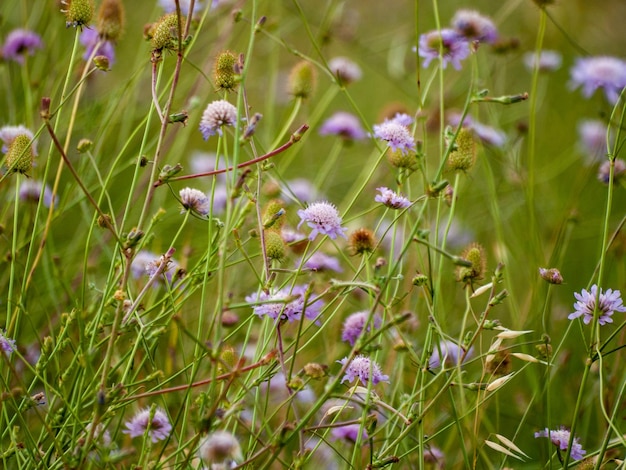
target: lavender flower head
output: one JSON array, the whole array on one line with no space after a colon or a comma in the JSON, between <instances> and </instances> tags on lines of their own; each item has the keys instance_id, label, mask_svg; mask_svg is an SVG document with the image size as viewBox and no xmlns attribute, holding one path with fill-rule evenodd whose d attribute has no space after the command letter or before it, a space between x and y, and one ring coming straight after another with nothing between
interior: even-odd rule
<instances>
[{"instance_id":1,"label":"lavender flower head","mask_svg":"<svg viewBox=\"0 0 626 470\"><path fill-rule=\"evenodd\" d=\"M219 468L231 468L231 464L235 464L243 459L240 445L236 437L228 431L216 431L208 435L201 443L199 449L199 455L202 461L211 466L208 468L217 468L221 465Z\"/></svg>"},{"instance_id":2,"label":"lavender flower head","mask_svg":"<svg viewBox=\"0 0 626 470\"><path fill-rule=\"evenodd\" d=\"M414 123L414 118L410 115L406 113L399 113L399 112L395 114L393 118L389 119L389 121L408 127L409 126Z\"/></svg>"},{"instance_id":3,"label":"lavender flower head","mask_svg":"<svg viewBox=\"0 0 626 470\"><path fill-rule=\"evenodd\" d=\"M150 408L141 409L130 421L125 422L126 429L121 432L128 434L132 437L140 437L147 433L153 443L169 438L168 437L173 429L166 414L161 408L157 408L152 416L152 412Z\"/></svg>"},{"instance_id":4,"label":"lavender flower head","mask_svg":"<svg viewBox=\"0 0 626 470\"><path fill-rule=\"evenodd\" d=\"M183 208L182 213L188 210L192 211L202 216L205 216L209 214L211 208L210 201L206 194L199 190L187 187L180 190L179 194Z\"/></svg>"},{"instance_id":5,"label":"lavender flower head","mask_svg":"<svg viewBox=\"0 0 626 470\"><path fill-rule=\"evenodd\" d=\"M432 354L429 360L428 367L432 369L440 367L442 363L448 367L456 367L463 356L465 349L450 340L442 340L434 349ZM467 361L473 354L473 346L468 352L463 359L463 363Z\"/></svg>"},{"instance_id":6,"label":"lavender flower head","mask_svg":"<svg viewBox=\"0 0 626 470\"><path fill-rule=\"evenodd\" d=\"M11 60L23 65L25 56L30 55L34 55L35 51L43 47L43 43L39 35L31 31L24 29L15 29L8 34L1 51L2 57L6 60Z\"/></svg>"},{"instance_id":7,"label":"lavender flower head","mask_svg":"<svg viewBox=\"0 0 626 470\"><path fill-rule=\"evenodd\" d=\"M416 150L416 143L408 128L404 125L392 119L393 120L386 120L381 124L373 125L374 137L387 142L390 148L395 151L398 150L405 154Z\"/></svg>"},{"instance_id":8,"label":"lavender flower head","mask_svg":"<svg viewBox=\"0 0 626 470\"><path fill-rule=\"evenodd\" d=\"M312 231L308 238L313 241L318 234L327 235L332 239L336 239L338 235L346 238L346 229L341 226L342 220L335 206L328 202L323 201L321 202L315 202L311 204L305 209L298 210L298 215L301 220L297 227L298 229L305 221Z\"/></svg>"},{"instance_id":9,"label":"lavender flower head","mask_svg":"<svg viewBox=\"0 0 626 470\"><path fill-rule=\"evenodd\" d=\"M613 183L616 184L626 175L626 162L621 159L615 159L614 164L614 176ZM599 167L598 172L598 180L607 185L609 184L610 178L610 169L611 163L607 160Z\"/></svg>"},{"instance_id":10,"label":"lavender flower head","mask_svg":"<svg viewBox=\"0 0 626 470\"><path fill-rule=\"evenodd\" d=\"M376 385L380 382L385 382L389 383L389 375L383 375L379 365L367 357L362 355L358 355L349 363L345 371L345 374L341 381L342 384L345 381L352 382L359 379L363 386L367 386L368 382L371 381L372 385ZM348 362L348 358L346 357L338 362L343 366Z\"/></svg>"},{"instance_id":11,"label":"lavender flower head","mask_svg":"<svg viewBox=\"0 0 626 470\"><path fill-rule=\"evenodd\" d=\"M528 70L532 71L536 69L540 71L554 71L560 68L562 63L562 57L559 52L551 50L541 50L539 56L534 52L529 52L525 54L523 59L525 65Z\"/></svg>"},{"instance_id":12,"label":"lavender flower head","mask_svg":"<svg viewBox=\"0 0 626 470\"><path fill-rule=\"evenodd\" d=\"M278 319L292 322L299 319L300 321L303 311L306 319L313 320L318 317L324 304L322 300L309 301L305 305L305 294L308 286L300 285L292 288L287 287L268 294L264 292L251 294L245 298L246 302L259 304L253 306L254 313L260 317L267 316L274 320Z\"/></svg>"},{"instance_id":13,"label":"lavender flower head","mask_svg":"<svg viewBox=\"0 0 626 470\"><path fill-rule=\"evenodd\" d=\"M602 120L581 120L578 124L577 128L579 137L579 143L580 149L584 152L588 163L592 163L599 158L605 157L607 153L607 143L606 139L607 131L607 126Z\"/></svg>"},{"instance_id":14,"label":"lavender flower head","mask_svg":"<svg viewBox=\"0 0 626 470\"><path fill-rule=\"evenodd\" d=\"M404 209L410 207L411 203L409 199L401 195L396 193L390 189L385 187L380 187L375 189L381 193L375 196L375 201L379 202L392 209Z\"/></svg>"},{"instance_id":15,"label":"lavender flower head","mask_svg":"<svg viewBox=\"0 0 626 470\"><path fill-rule=\"evenodd\" d=\"M30 179L26 179L21 183L19 190L19 199L26 202L38 203L43 192L43 205L48 208L54 204L52 192L48 186L43 184L42 182Z\"/></svg>"},{"instance_id":16,"label":"lavender flower head","mask_svg":"<svg viewBox=\"0 0 626 470\"><path fill-rule=\"evenodd\" d=\"M574 295L577 301L574 305L575 312L571 313L567 318L572 320L582 316L584 324L589 324L593 318L594 311L596 307L596 297L598 297L598 309L600 314L598 322L602 325L613 322L612 316L614 312L626 312L626 308L622 303L621 293L617 290L608 289L603 293L601 288L598 296L598 287L594 284L589 291L583 289L581 293L575 293Z\"/></svg>"},{"instance_id":17,"label":"lavender flower head","mask_svg":"<svg viewBox=\"0 0 626 470\"><path fill-rule=\"evenodd\" d=\"M361 425L356 423L332 428L331 435L333 440L343 440L348 441L352 443L356 443L358 439L359 433L361 433L361 442L366 441L370 438L369 437L365 429L363 429Z\"/></svg>"},{"instance_id":18,"label":"lavender flower head","mask_svg":"<svg viewBox=\"0 0 626 470\"><path fill-rule=\"evenodd\" d=\"M336 112L323 123L319 130L319 135L335 135L341 137L345 140L359 140L365 138L366 134L362 127L359 119L352 114L345 112Z\"/></svg>"},{"instance_id":19,"label":"lavender flower head","mask_svg":"<svg viewBox=\"0 0 626 470\"><path fill-rule=\"evenodd\" d=\"M460 35L470 41L475 41L493 44L498 38L498 33L496 27L489 18L482 15L476 11L463 9L457 11L452 19L451 23L454 30Z\"/></svg>"},{"instance_id":20,"label":"lavender flower head","mask_svg":"<svg viewBox=\"0 0 626 470\"><path fill-rule=\"evenodd\" d=\"M163 10L167 13L172 13L176 12L176 4L175 0L159 0L159 4ZM190 0L179 0L180 10L182 15L186 16L189 14ZM193 13L197 14L204 8L203 3L199 0L195 0L194 6Z\"/></svg>"},{"instance_id":21,"label":"lavender flower head","mask_svg":"<svg viewBox=\"0 0 626 470\"><path fill-rule=\"evenodd\" d=\"M443 29L440 31L434 30L420 36L418 50L420 57L424 58L423 66L427 67L431 61L440 57L440 47L442 58L442 66L444 70L449 62L456 69L461 70L461 61L468 57L470 53L470 49L468 41L457 32L451 29Z\"/></svg>"},{"instance_id":22,"label":"lavender flower head","mask_svg":"<svg viewBox=\"0 0 626 470\"><path fill-rule=\"evenodd\" d=\"M302 264L303 267L314 271L328 271L343 272L343 269L340 264L338 258L331 256L319 251L317 251L302 263L302 260L299 261L298 265Z\"/></svg>"},{"instance_id":23,"label":"lavender flower head","mask_svg":"<svg viewBox=\"0 0 626 470\"><path fill-rule=\"evenodd\" d=\"M237 112L237 108L225 100L212 101L208 106L203 113L199 128L205 141L210 137L216 134L222 135L222 126L228 125L231 126L236 126Z\"/></svg>"},{"instance_id":24,"label":"lavender flower head","mask_svg":"<svg viewBox=\"0 0 626 470\"><path fill-rule=\"evenodd\" d=\"M571 70L571 85L573 89L582 86L582 93L587 99L599 88L603 88L607 100L612 104L616 103L623 88L626 87L626 62L618 58L605 56L597 57L579 58L574 66Z\"/></svg>"},{"instance_id":25,"label":"lavender flower head","mask_svg":"<svg viewBox=\"0 0 626 470\"><path fill-rule=\"evenodd\" d=\"M361 68L353 61L345 57L335 57L328 62L329 68L333 74L339 78L342 83L347 84L360 80L362 76Z\"/></svg>"},{"instance_id":26,"label":"lavender flower head","mask_svg":"<svg viewBox=\"0 0 626 470\"><path fill-rule=\"evenodd\" d=\"M1 149L2 153L6 153L9 147L15 138L20 135L26 135L32 140L34 139L34 135L32 131L22 125L16 126L3 126L0 130L0 140L4 143ZM32 146L33 155L37 156L36 145L34 140Z\"/></svg>"},{"instance_id":27,"label":"lavender flower head","mask_svg":"<svg viewBox=\"0 0 626 470\"><path fill-rule=\"evenodd\" d=\"M302 178L296 178L287 182L287 187L283 188L281 192L286 198L290 199L294 198L303 203L309 202L317 197L318 193L317 188L308 179Z\"/></svg>"},{"instance_id":28,"label":"lavender flower head","mask_svg":"<svg viewBox=\"0 0 626 470\"><path fill-rule=\"evenodd\" d=\"M132 276L136 279L146 276L151 277L159 266L162 257L154 253L147 250L140 250L135 256L131 264L130 271ZM175 273L179 271L180 267L176 261L171 259L164 273L166 280L171 283Z\"/></svg>"},{"instance_id":29,"label":"lavender flower head","mask_svg":"<svg viewBox=\"0 0 626 470\"><path fill-rule=\"evenodd\" d=\"M557 430L549 430L548 428L534 433L534 438L545 437L550 438L551 442L562 451L567 451L568 446L571 434L571 432L563 427ZM570 453L570 457L575 460L580 460L584 458L585 450L583 450L578 437L573 440Z\"/></svg>"},{"instance_id":30,"label":"lavender flower head","mask_svg":"<svg viewBox=\"0 0 626 470\"><path fill-rule=\"evenodd\" d=\"M90 57L92 58L96 56L105 56L111 66L115 61L115 52L113 42L106 40L100 40L99 33L94 29L84 28L79 37L79 42L87 49L83 55L83 60L87 61Z\"/></svg>"},{"instance_id":31,"label":"lavender flower head","mask_svg":"<svg viewBox=\"0 0 626 470\"><path fill-rule=\"evenodd\" d=\"M13 339L7 337L5 331L0 330L0 350L8 356L10 356L12 352L16 350L16 341Z\"/></svg>"},{"instance_id":32,"label":"lavender flower head","mask_svg":"<svg viewBox=\"0 0 626 470\"><path fill-rule=\"evenodd\" d=\"M347 317L343 325L342 335L341 340L347 342L353 347L358 338L362 335L369 316L369 311L359 311L361 312L356 312ZM375 313L372 321L367 328L368 333L372 328L377 329L381 327L381 318Z\"/></svg>"}]
</instances>

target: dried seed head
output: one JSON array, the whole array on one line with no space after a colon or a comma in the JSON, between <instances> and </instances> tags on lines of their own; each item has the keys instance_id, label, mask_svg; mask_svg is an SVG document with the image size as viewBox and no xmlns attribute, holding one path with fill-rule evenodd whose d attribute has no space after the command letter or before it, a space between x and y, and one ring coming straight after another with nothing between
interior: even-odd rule
<instances>
[{"instance_id":1,"label":"dried seed head","mask_svg":"<svg viewBox=\"0 0 626 470\"><path fill-rule=\"evenodd\" d=\"M9 146L6 156L6 165L10 171L25 174L31 170L34 156L31 143L31 140L29 136L25 134L19 134L14 139Z\"/></svg>"},{"instance_id":2,"label":"dried seed head","mask_svg":"<svg viewBox=\"0 0 626 470\"><path fill-rule=\"evenodd\" d=\"M224 51L217 56L214 66L214 77L216 86L224 90L233 90L237 87L238 78L234 68L237 61L235 54L229 51Z\"/></svg>"},{"instance_id":3,"label":"dried seed head","mask_svg":"<svg viewBox=\"0 0 626 470\"><path fill-rule=\"evenodd\" d=\"M103 0L98 12L97 25L97 31L103 39L114 42L118 40L123 32L125 23L125 10L121 0Z\"/></svg>"},{"instance_id":4,"label":"dried seed head","mask_svg":"<svg viewBox=\"0 0 626 470\"><path fill-rule=\"evenodd\" d=\"M158 21L151 26L148 35L151 39L151 43L154 50L159 51L166 49L174 50L177 46L178 38L178 16L174 13L165 15Z\"/></svg>"},{"instance_id":5,"label":"dried seed head","mask_svg":"<svg viewBox=\"0 0 626 470\"><path fill-rule=\"evenodd\" d=\"M471 283L472 281L482 279L486 271L486 257L484 248L479 243L472 243L462 253L461 257L471 263L471 267L463 266L457 266L457 280L466 283Z\"/></svg>"},{"instance_id":6,"label":"dried seed head","mask_svg":"<svg viewBox=\"0 0 626 470\"><path fill-rule=\"evenodd\" d=\"M476 144L472 134L471 130L465 128L461 128L455 142L456 146L456 149L450 152L448 159L448 165L451 170L456 171L456 170L465 171L471 169L475 162L476 158Z\"/></svg>"},{"instance_id":7,"label":"dried seed head","mask_svg":"<svg viewBox=\"0 0 626 470\"><path fill-rule=\"evenodd\" d=\"M310 63L305 61L301 61L292 68L289 79L289 92L296 97L304 98L308 98L314 93L316 82L316 71Z\"/></svg>"},{"instance_id":8,"label":"dried seed head","mask_svg":"<svg viewBox=\"0 0 626 470\"><path fill-rule=\"evenodd\" d=\"M267 257L272 260L276 260L279 261L284 258L285 254L285 245L280 233L274 230L266 230L264 233L265 244Z\"/></svg>"},{"instance_id":9,"label":"dried seed head","mask_svg":"<svg viewBox=\"0 0 626 470\"><path fill-rule=\"evenodd\" d=\"M364 255L365 253L369 253L373 251L376 245L376 240L372 231L366 228L359 228L351 233L349 239L349 243L351 251L353 255Z\"/></svg>"},{"instance_id":10,"label":"dried seed head","mask_svg":"<svg viewBox=\"0 0 626 470\"><path fill-rule=\"evenodd\" d=\"M497 352L493 354L488 355L485 362L485 367L487 373L498 376L508 375L511 371L511 364L510 355L508 351L503 348L499 348Z\"/></svg>"}]
</instances>

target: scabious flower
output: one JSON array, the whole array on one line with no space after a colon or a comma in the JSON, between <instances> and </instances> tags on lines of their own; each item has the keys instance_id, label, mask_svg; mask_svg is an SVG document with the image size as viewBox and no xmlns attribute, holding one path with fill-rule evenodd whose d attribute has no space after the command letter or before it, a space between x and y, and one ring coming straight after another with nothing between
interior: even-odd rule
<instances>
[{"instance_id":1,"label":"scabious flower","mask_svg":"<svg viewBox=\"0 0 626 470\"><path fill-rule=\"evenodd\" d=\"M606 139L607 133L607 126L602 120L583 120L578 123L577 127L579 138L579 147L585 155L588 163L592 163L599 158L606 157L607 151L607 143Z\"/></svg>"},{"instance_id":2,"label":"scabious flower","mask_svg":"<svg viewBox=\"0 0 626 470\"><path fill-rule=\"evenodd\" d=\"M345 112L336 112L323 123L319 130L319 135L335 135L349 141L362 139L366 137L366 134L362 127L359 119L352 114Z\"/></svg>"},{"instance_id":3,"label":"scabious flower","mask_svg":"<svg viewBox=\"0 0 626 470\"><path fill-rule=\"evenodd\" d=\"M172 13L176 12L176 4L175 0L159 0L159 6L167 13ZM179 0L181 14L187 16L189 13L189 9L191 2L190 0ZM193 13L196 14L200 12L204 8L203 3L199 0L195 0L194 6Z\"/></svg>"},{"instance_id":4,"label":"scabious flower","mask_svg":"<svg viewBox=\"0 0 626 470\"><path fill-rule=\"evenodd\" d=\"M317 198L318 194L318 190L308 179L302 178L296 178L287 182L287 188L283 188L281 192L286 197L290 199L294 197L299 201L305 203Z\"/></svg>"},{"instance_id":5,"label":"scabious flower","mask_svg":"<svg viewBox=\"0 0 626 470\"><path fill-rule=\"evenodd\" d=\"M614 179L613 181L616 185L626 174L626 162L621 159L616 159L614 162ZM610 161L606 160L600 167L598 171L598 179L603 183L608 185L610 180Z\"/></svg>"},{"instance_id":6,"label":"scabious flower","mask_svg":"<svg viewBox=\"0 0 626 470\"><path fill-rule=\"evenodd\" d=\"M132 438L142 436L147 433L153 443L169 438L168 437L173 429L166 414L161 408L157 408L153 413L149 407L141 410L129 421L125 422L126 429L121 432L129 434Z\"/></svg>"},{"instance_id":7,"label":"scabious flower","mask_svg":"<svg viewBox=\"0 0 626 470\"><path fill-rule=\"evenodd\" d=\"M31 31L24 29L15 29L8 34L2 47L1 52L2 57L6 60L11 60L20 64L24 64L24 58L28 55L34 55L35 51L43 47L43 43L39 35Z\"/></svg>"},{"instance_id":8,"label":"scabious flower","mask_svg":"<svg viewBox=\"0 0 626 470\"><path fill-rule=\"evenodd\" d=\"M622 90L626 85L626 62L618 58L605 56L600 56L596 57L579 58L574 66L571 70L571 85L573 89L582 86L582 93L587 99L599 88L603 88L607 100L612 104L616 103Z\"/></svg>"},{"instance_id":9,"label":"scabious flower","mask_svg":"<svg viewBox=\"0 0 626 470\"><path fill-rule=\"evenodd\" d=\"M338 77L343 84L348 84L360 80L362 76L361 68L353 61L345 57L335 57L328 62L329 68L334 75Z\"/></svg>"},{"instance_id":10,"label":"scabious flower","mask_svg":"<svg viewBox=\"0 0 626 470\"><path fill-rule=\"evenodd\" d=\"M352 346L354 346L355 342L362 334L368 319L370 312L366 311L359 311L348 316L344 322L343 326L341 340L347 342ZM377 314L374 314L372 321L367 329L368 333L372 328L376 329L380 328L382 320Z\"/></svg>"},{"instance_id":11,"label":"scabious flower","mask_svg":"<svg viewBox=\"0 0 626 470\"><path fill-rule=\"evenodd\" d=\"M352 443L356 443L358 439L359 433L361 433L361 442L366 441L370 438L369 437L365 429L363 429L361 425L356 423L332 428L331 433L333 440L344 440L348 441Z\"/></svg>"},{"instance_id":12,"label":"scabious flower","mask_svg":"<svg viewBox=\"0 0 626 470\"><path fill-rule=\"evenodd\" d=\"M206 194L199 190L187 187L180 190L179 194L180 196L183 209L180 213L190 210L200 215L205 216L210 213L210 201Z\"/></svg>"},{"instance_id":13,"label":"scabious flower","mask_svg":"<svg viewBox=\"0 0 626 470\"><path fill-rule=\"evenodd\" d=\"M115 52L113 43L108 40L101 40L97 30L88 28L84 28L79 37L79 42L87 49L83 55L83 58L86 62L90 57L101 56L105 56L111 66L115 61Z\"/></svg>"},{"instance_id":14,"label":"scabious flower","mask_svg":"<svg viewBox=\"0 0 626 470\"><path fill-rule=\"evenodd\" d=\"M343 270L337 258L326 254L319 251L317 251L304 261L303 267L315 271L327 271L329 270L337 272L342 272ZM301 259L298 264L298 265L302 263Z\"/></svg>"},{"instance_id":15,"label":"scabious flower","mask_svg":"<svg viewBox=\"0 0 626 470\"><path fill-rule=\"evenodd\" d=\"M240 444L235 436L229 432L225 431L217 431L204 438L200 445L198 453L203 463L208 464L210 469L217 468L231 468L239 462L243 460Z\"/></svg>"},{"instance_id":16,"label":"scabious flower","mask_svg":"<svg viewBox=\"0 0 626 470\"><path fill-rule=\"evenodd\" d=\"M443 29L440 31L434 30L420 36L418 50L420 57L424 58L423 66L427 67L433 59L439 58L441 51L442 63L444 70L449 62L456 69L461 70L461 61L468 57L470 53L470 49L468 41L456 31L451 29Z\"/></svg>"},{"instance_id":17,"label":"scabious flower","mask_svg":"<svg viewBox=\"0 0 626 470\"><path fill-rule=\"evenodd\" d=\"M21 183L19 191L19 197L21 201L38 203L42 194L43 189L43 205L48 208L52 206L54 202L53 199L52 192L48 186L39 181L27 179Z\"/></svg>"},{"instance_id":18,"label":"scabious flower","mask_svg":"<svg viewBox=\"0 0 626 470\"><path fill-rule=\"evenodd\" d=\"M380 382L385 382L389 383L389 375L383 375L379 365L364 355L358 355L351 361L349 363L345 371L345 374L341 381L342 384L345 381L352 382L359 379L363 386L367 386L368 382L371 381L372 385L376 385ZM348 358L346 357L338 362L343 366L348 362Z\"/></svg>"},{"instance_id":19,"label":"scabious flower","mask_svg":"<svg viewBox=\"0 0 626 470\"><path fill-rule=\"evenodd\" d=\"M154 253L147 250L140 250L135 256L130 266L131 274L136 280L145 276L151 277L159 266L162 257ZM175 260L170 259L169 264L163 274L169 282L172 282L173 277L181 268Z\"/></svg>"},{"instance_id":20,"label":"scabious flower","mask_svg":"<svg viewBox=\"0 0 626 470\"><path fill-rule=\"evenodd\" d=\"M553 430L545 429L534 433L534 438L545 437L550 438L551 442L562 451L567 451L568 446L571 434L571 432L563 427L559 428L561 429ZM586 451L582 449L582 446L579 442L579 437L574 438L570 452L570 457L575 460L582 460Z\"/></svg>"},{"instance_id":21,"label":"scabious flower","mask_svg":"<svg viewBox=\"0 0 626 470\"><path fill-rule=\"evenodd\" d=\"M416 149L416 143L408 128L404 125L394 120L386 120L381 124L373 125L374 137L387 142L390 148L394 151L398 150L405 154Z\"/></svg>"},{"instance_id":22,"label":"scabious flower","mask_svg":"<svg viewBox=\"0 0 626 470\"><path fill-rule=\"evenodd\" d=\"M387 119L390 121L407 127L414 123L414 118L410 115L406 113L397 112L391 119Z\"/></svg>"},{"instance_id":23,"label":"scabious flower","mask_svg":"<svg viewBox=\"0 0 626 470\"><path fill-rule=\"evenodd\" d=\"M6 332L0 330L0 351L3 351L8 357L14 351L16 350L16 340L6 337Z\"/></svg>"},{"instance_id":24,"label":"scabious flower","mask_svg":"<svg viewBox=\"0 0 626 470\"><path fill-rule=\"evenodd\" d=\"M603 293L601 288L598 295L598 287L594 284L589 291L583 289L581 293L573 293L577 301L574 305L575 312L571 313L567 318L571 320L583 316L583 322L588 325L593 318L594 311L596 307L596 297L598 297L598 303L599 317L598 321L600 325L613 322L612 316L614 312L626 312L626 308L622 303L621 292L617 290L608 289Z\"/></svg>"},{"instance_id":25,"label":"scabious flower","mask_svg":"<svg viewBox=\"0 0 626 470\"><path fill-rule=\"evenodd\" d=\"M554 71L560 68L562 63L562 57L559 52L551 50L541 50L539 56L534 52L529 52L525 54L523 60L526 68L532 71L537 68L540 71Z\"/></svg>"},{"instance_id":26,"label":"scabious flower","mask_svg":"<svg viewBox=\"0 0 626 470\"><path fill-rule=\"evenodd\" d=\"M24 135L28 136L30 140L34 140L34 134L29 129L22 125L16 126L3 126L0 130L0 140L4 143L1 149L2 153L7 153L9 147L15 138L20 135ZM33 141L32 148L33 155L37 156L36 143L37 142Z\"/></svg>"},{"instance_id":27,"label":"scabious flower","mask_svg":"<svg viewBox=\"0 0 626 470\"><path fill-rule=\"evenodd\" d=\"M199 127L205 141L210 137L216 134L222 135L222 126L228 125L231 126L236 126L237 112L237 108L225 100L212 101L203 112Z\"/></svg>"},{"instance_id":28,"label":"scabious flower","mask_svg":"<svg viewBox=\"0 0 626 470\"><path fill-rule=\"evenodd\" d=\"M318 317L324 304L322 300L316 300L312 302L309 298L305 305L305 294L307 290L307 286L299 285L292 288L287 287L282 289L273 291L268 294L264 292L251 294L245 298L246 302L259 304L253 306L254 313L260 317L267 316L274 320L279 318L290 322L301 319L303 311L306 319L313 320Z\"/></svg>"},{"instance_id":29,"label":"scabious flower","mask_svg":"<svg viewBox=\"0 0 626 470\"><path fill-rule=\"evenodd\" d=\"M456 343L449 340L442 340L434 349L429 361L428 366L431 369L438 368L443 364L448 367L456 367L463 356L465 349ZM467 361L473 354L473 346L467 353L463 359L463 363Z\"/></svg>"},{"instance_id":30,"label":"scabious flower","mask_svg":"<svg viewBox=\"0 0 626 470\"><path fill-rule=\"evenodd\" d=\"M454 30L460 35L470 41L475 41L493 44L498 38L498 33L496 28L492 21L487 17L483 16L479 12L471 10L462 9L457 11L452 19L451 24Z\"/></svg>"},{"instance_id":31,"label":"scabious flower","mask_svg":"<svg viewBox=\"0 0 626 470\"><path fill-rule=\"evenodd\" d=\"M328 202L322 201L312 203L305 209L298 210L298 215L301 220L297 227L298 229L305 221L312 231L308 239L313 240L318 234L327 235L332 239L336 239L339 236L346 237L345 233L346 229L341 226L342 220L335 206Z\"/></svg>"},{"instance_id":32,"label":"scabious flower","mask_svg":"<svg viewBox=\"0 0 626 470\"><path fill-rule=\"evenodd\" d=\"M375 201L381 203L390 208L395 209L402 209L410 207L411 203L410 200L403 196L396 193L390 189L385 187L380 187L375 189L381 193L375 196Z\"/></svg>"}]
</instances>

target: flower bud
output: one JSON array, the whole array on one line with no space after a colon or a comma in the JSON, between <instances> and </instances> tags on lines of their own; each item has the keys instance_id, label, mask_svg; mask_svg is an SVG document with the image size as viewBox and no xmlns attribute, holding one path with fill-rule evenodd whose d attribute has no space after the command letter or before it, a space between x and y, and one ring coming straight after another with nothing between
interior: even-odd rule
<instances>
[{"instance_id":1,"label":"flower bud","mask_svg":"<svg viewBox=\"0 0 626 470\"><path fill-rule=\"evenodd\" d=\"M103 0L99 9L97 21L97 30L102 39L115 42L117 41L123 32L125 21L125 12L123 4L121 0Z\"/></svg>"},{"instance_id":2,"label":"flower bud","mask_svg":"<svg viewBox=\"0 0 626 470\"><path fill-rule=\"evenodd\" d=\"M94 7L93 0L66 0L67 10L64 10L66 17L66 27L81 27L90 23L94 13Z\"/></svg>"},{"instance_id":3,"label":"flower bud","mask_svg":"<svg viewBox=\"0 0 626 470\"><path fill-rule=\"evenodd\" d=\"M25 134L19 134L14 139L9 146L6 155L6 164L9 170L10 171L25 174L31 170L34 156L30 137Z\"/></svg>"},{"instance_id":4,"label":"flower bud","mask_svg":"<svg viewBox=\"0 0 626 470\"><path fill-rule=\"evenodd\" d=\"M238 81L238 77L235 73L234 67L237 62L237 57L231 51L224 51L217 56L214 66L214 77L216 86L223 90L235 90Z\"/></svg>"},{"instance_id":5,"label":"flower bud","mask_svg":"<svg viewBox=\"0 0 626 470\"><path fill-rule=\"evenodd\" d=\"M475 162L476 158L476 144L472 135L471 130L465 128L461 128L455 142L456 148L448 155L448 165L451 170L456 171L456 170L465 171L471 169Z\"/></svg>"},{"instance_id":6,"label":"flower bud","mask_svg":"<svg viewBox=\"0 0 626 470\"><path fill-rule=\"evenodd\" d=\"M545 269L547 268L539 268L539 272L541 277L546 281L551 284L562 284L563 280L562 276L559 270L555 268Z\"/></svg>"},{"instance_id":7,"label":"flower bud","mask_svg":"<svg viewBox=\"0 0 626 470\"><path fill-rule=\"evenodd\" d=\"M265 245L267 257L272 260L276 260L280 261L285 255L285 247L284 242L279 232L272 230L268 230L264 232Z\"/></svg>"},{"instance_id":8,"label":"flower bud","mask_svg":"<svg viewBox=\"0 0 626 470\"><path fill-rule=\"evenodd\" d=\"M459 266L457 269L457 280L461 282L469 283L475 280L483 279L486 269L486 257L484 248L479 243L472 243L462 253L461 257L469 262L472 266Z\"/></svg>"},{"instance_id":9,"label":"flower bud","mask_svg":"<svg viewBox=\"0 0 626 470\"><path fill-rule=\"evenodd\" d=\"M301 61L292 68L289 79L289 92L296 97L303 98L308 98L313 94L316 83L316 71L310 63L305 61Z\"/></svg>"},{"instance_id":10,"label":"flower bud","mask_svg":"<svg viewBox=\"0 0 626 470\"><path fill-rule=\"evenodd\" d=\"M77 149L79 153L85 153L89 151L93 148L93 142L88 139L84 138L79 141L77 145Z\"/></svg>"}]
</instances>

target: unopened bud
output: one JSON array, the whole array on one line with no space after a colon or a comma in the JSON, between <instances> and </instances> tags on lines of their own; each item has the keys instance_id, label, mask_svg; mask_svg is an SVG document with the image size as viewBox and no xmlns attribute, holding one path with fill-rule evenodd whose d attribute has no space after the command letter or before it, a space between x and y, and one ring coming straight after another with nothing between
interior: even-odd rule
<instances>
[{"instance_id":1,"label":"unopened bud","mask_svg":"<svg viewBox=\"0 0 626 470\"><path fill-rule=\"evenodd\" d=\"M539 268L539 272L541 277L546 281L551 284L562 284L563 280L562 276L559 270L555 268L545 269L547 268Z\"/></svg>"},{"instance_id":2,"label":"unopened bud","mask_svg":"<svg viewBox=\"0 0 626 470\"><path fill-rule=\"evenodd\" d=\"M77 147L77 149L79 153L85 153L91 150L93 146L93 142L91 140L87 139L82 139L78 142Z\"/></svg>"},{"instance_id":3,"label":"unopened bud","mask_svg":"<svg viewBox=\"0 0 626 470\"><path fill-rule=\"evenodd\" d=\"M97 21L97 30L101 38L106 40L116 42L122 35L125 23L125 12L122 0L103 0L99 9Z\"/></svg>"},{"instance_id":4,"label":"unopened bud","mask_svg":"<svg viewBox=\"0 0 626 470\"><path fill-rule=\"evenodd\" d=\"M285 245L280 233L274 230L268 230L264 232L265 245L267 257L270 259L279 261L284 258L285 254Z\"/></svg>"},{"instance_id":5,"label":"unopened bud","mask_svg":"<svg viewBox=\"0 0 626 470\"><path fill-rule=\"evenodd\" d=\"M31 170L34 156L30 137L25 134L19 134L14 139L9 146L6 155L6 164L9 170L10 171L25 174Z\"/></svg>"},{"instance_id":6,"label":"unopened bud","mask_svg":"<svg viewBox=\"0 0 626 470\"><path fill-rule=\"evenodd\" d=\"M314 92L316 83L316 70L314 69L312 64L306 61L301 61L292 68L289 79L289 92L296 97L308 99Z\"/></svg>"}]
</instances>

